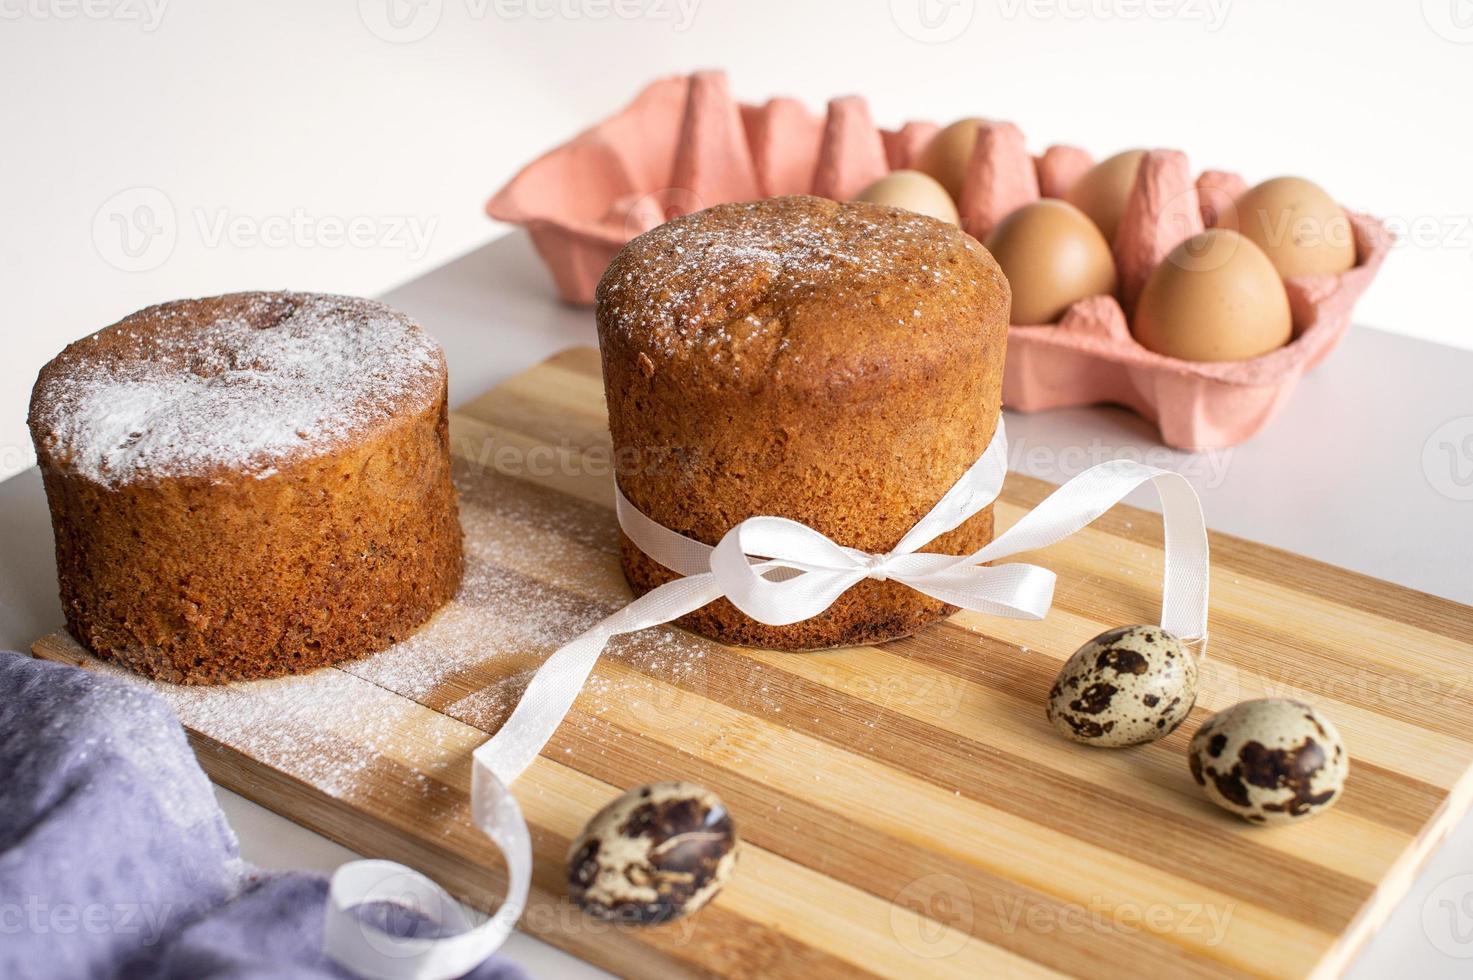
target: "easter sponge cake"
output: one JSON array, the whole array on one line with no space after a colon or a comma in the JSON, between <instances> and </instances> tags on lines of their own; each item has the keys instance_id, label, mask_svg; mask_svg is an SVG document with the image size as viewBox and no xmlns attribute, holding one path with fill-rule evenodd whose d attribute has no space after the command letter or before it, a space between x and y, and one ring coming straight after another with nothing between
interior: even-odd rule
<instances>
[{"instance_id":1,"label":"easter sponge cake","mask_svg":"<svg viewBox=\"0 0 1473 980\"><path fill-rule=\"evenodd\" d=\"M634 239L616 257L598 285L596 313L611 429L621 489L636 508L666 527L714 546L732 526L753 515L775 515L803 522L843 545L882 554L897 543L985 451L997 425L1010 301L1009 286L987 250L953 225L887 206L782 196L755 203L726 204L679 218ZM723 598L684 618L680 624L726 642L782 649L809 649L878 642L911 633L954 609L897 583L866 580L846 593L820 617L775 628L750 620ZM992 539L991 507L923 549L949 554L968 554ZM642 593L677 576L625 539L622 544L623 571L635 590Z\"/></svg>"},{"instance_id":2,"label":"easter sponge cake","mask_svg":"<svg viewBox=\"0 0 1473 980\"><path fill-rule=\"evenodd\" d=\"M43 369L33 392L29 419L53 520L61 597L69 630L88 649L152 677L183 683L212 683L300 671L376 651L408 635L454 594L462 573L462 541L449 470L446 367L441 348L408 318L374 301L316 294L244 293L150 307L71 345Z\"/></svg>"}]
</instances>

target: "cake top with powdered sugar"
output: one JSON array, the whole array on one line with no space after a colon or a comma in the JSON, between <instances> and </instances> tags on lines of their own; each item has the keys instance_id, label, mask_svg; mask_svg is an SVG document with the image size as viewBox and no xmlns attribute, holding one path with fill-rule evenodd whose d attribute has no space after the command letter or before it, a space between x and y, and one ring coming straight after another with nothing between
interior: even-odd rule
<instances>
[{"instance_id":1,"label":"cake top with powdered sugar","mask_svg":"<svg viewBox=\"0 0 1473 980\"><path fill-rule=\"evenodd\" d=\"M31 399L30 425L42 462L114 487L140 481L186 477L271 476L282 466L338 449L404 413L425 409L442 395L447 371L440 346L407 317L379 303L359 298L305 293L252 292L168 303L146 309L71 345L42 370Z\"/></svg>"},{"instance_id":2,"label":"cake top with powdered sugar","mask_svg":"<svg viewBox=\"0 0 1473 980\"><path fill-rule=\"evenodd\" d=\"M721 205L675 219L631 241L616 257L600 281L597 297L600 336L634 347L655 363L703 361L729 371L781 371L794 360L890 356L911 346L944 343L956 330L973 331L983 313L1001 306L1005 318L1010 292L999 268L981 244L954 225L891 206L796 196Z\"/></svg>"}]
</instances>

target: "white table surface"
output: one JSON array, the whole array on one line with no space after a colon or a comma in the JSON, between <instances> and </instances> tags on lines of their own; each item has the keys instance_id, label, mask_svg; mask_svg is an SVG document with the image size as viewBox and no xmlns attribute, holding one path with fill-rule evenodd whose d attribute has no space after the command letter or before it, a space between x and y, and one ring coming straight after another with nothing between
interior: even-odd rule
<instances>
[{"instance_id":1,"label":"white table surface","mask_svg":"<svg viewBox=\"0 0 1473 980\"><path fill-rule=\"evenodd\" d=\"M1058 482L1104 457L1130 453L1185 472L1201 492L1211 527L1473 605L1473 353L1357 327L1323 366L1304 381L1284 415L1244 446L1218 453L1186 454L1162 449L1150 426L1120 409L1067 410L1030 416L1008 415L1013 468ZM451 403L457 404L568 346L594 343L592 313L560 304L525 235L515 232L391 292L384 299L418 319L445 345L451 366ZM1465 818L1419 874L1409 894L1356 960L1348 977L1464 977L1473 971L1473 818ZM34 468L0 484L0 646L20 650L61 623L48 518L38 473ZM240 836L244 858L264 867L330 870L353 853L222 788L217 794ZM505 951L539 976L590 977L604 974L535 939L517 933ZM1130 500L1149 507L1147 494Z\"/></svg>"}]
</instances>

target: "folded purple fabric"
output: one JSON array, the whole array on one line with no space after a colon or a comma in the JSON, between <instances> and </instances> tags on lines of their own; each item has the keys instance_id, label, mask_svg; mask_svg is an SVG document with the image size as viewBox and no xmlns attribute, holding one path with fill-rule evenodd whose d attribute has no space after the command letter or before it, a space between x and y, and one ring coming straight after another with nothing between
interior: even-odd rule
<instances>
[{"instance_id":1,"label":"folded purple fabric","mask_svg":"<svg viewBox=\"0 0 1473 980\"><path fill-rule=\"evenodd\" d=\"M100 977L139 978L314 978L350 976L321 952L326 882L320 875L258 873L240 862L237 843L174 715L163 701L139 685L0 650L0 978ZM476 980L521 980L521 969L493 958L468 975ZM393 914L373 917L422 934L427 924Z\"/></svg>"}]
</instances>

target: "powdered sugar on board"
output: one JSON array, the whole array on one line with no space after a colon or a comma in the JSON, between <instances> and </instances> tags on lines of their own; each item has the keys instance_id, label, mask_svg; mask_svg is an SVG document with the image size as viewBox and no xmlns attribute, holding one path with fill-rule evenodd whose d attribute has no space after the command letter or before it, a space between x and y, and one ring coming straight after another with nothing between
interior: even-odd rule
<instances>
[{"instance_id":1,"label":"powdered sugar on board","mask_svg":"<svg viewBox=\"0 0 1473 980\"><path fill-rule=\"evenodd\" d=\"M182 686L144 679L115 664L88 658L85 663L160 693L187 728L337 798L371 791L391 769L394 783L434 807L448 785L465 778L467 753L508 718L535 670L553 650L629 600L627 588L598 571L602 565L617 565L617 532L611 512L458 460L455 469L468 554L463 586L455 598L409 639L372 656L297 676L216 686ZM615 639L581 695L568 724L588 727L617 706L646 713L651 731L691 722L688 700L705 696L706 657L713 643L668 625ZM554 534L565 538L561 548L545 546Z\"/></svg>"},{"instance_id":2,"label":"powdered sugar on board","mask_svg":"<svg viewBox=\"0 0 1473 980\"><path fill-rule=\"evenodd\" d=\"M325 452L438 397L445 380L444 359L438 344L407 317L377 302L350 297L284 293L247 293L167 304L147 309L69 347L41 373L32 402L31 425L39 446L54 464L112 487L140 479L243 473L264 479L285 463Z\"/></svg>"},{"instance_id":3,"label":"powdered sugar on board","mask_svg":"<svg viewBox=\"0 0 1473 980\"><path fill-rule=\"evenodd\" d=\"M425 722L435 716L415 703L331 668L299 676L215 686L178 685L143 678L112 662L85 657L84 665L149 688L162 697L185 727L336 797L350 795L375 768L411 756L414 766L404 767L405 779L428 794L432 789L424 774L445 771L456 763L456 752L427 750L425 743L444 731Z\"/></svg>"},{"instance_id":4,"label":"powdered sugar on board","mask_svg":"<svg viewBox=\"0 0 1473 980\"><path fill-rule=\"evenodd\" d=\"M510 714L538 666L553 651L629 601L628 589L609 569L617 566L617 530L609 510L537 489L517 480L457 459L455 473L467 551L466 571L460 592L430 623L404 642L365 659L340 665L341 669L488 732L495 732ZM699 684L709 641L674 627L659 627L613 640L603 656L634 670L595 671L579 700L579 712L597 716L612 703L649 703L657 707L679 687L688 693Z\"/></svg>"}]
</instances>

